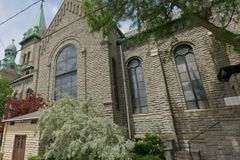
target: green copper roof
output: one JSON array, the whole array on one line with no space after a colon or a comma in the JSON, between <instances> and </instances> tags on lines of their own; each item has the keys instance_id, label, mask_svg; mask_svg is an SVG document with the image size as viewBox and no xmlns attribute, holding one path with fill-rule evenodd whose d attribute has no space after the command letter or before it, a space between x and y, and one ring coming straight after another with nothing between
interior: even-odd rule
<instances>
[{"instance_id":1,"label":"green copper roof","mask_svg":"<svg viewBox=\"0 0 240 160\"><path fill-rule=\"evenodd\" d=\"M9 44L5 50L10 50L16 52L16 50L17 50L15 45L14 44L10 44L10 46Z\"/></svg>"},{"instance_id":2,"label":"green copper roof","mask_svg":"<svg viewBox=\"0 0 240 160\"><path fill-rule=\"evenodd\" d=\"M40 11L36 19L35 18L35 22L33 24L32 29L35 29L33 28L38 27L39 31L41 32L45 30L46 30L46 25L45 20L43 7L43 3L42 2L40 9Z\"/></svg>"},{"instance_id":3,"label":"green copper roof","mask_svg":"<svg viewBox=\"0 0 240 160\"><path fill-rule=\"evenodd\" d=\"M8 72L12 72L13 74L13 71L16 75L20 75L21 74L21 70L20 66L15 63L15 59L17 54L17 49L15 45L14 44L14 39L12 43L13 44L8 45L8 46L5 50L5 55L4 59L0 60L0 71L4 70L4 71Z\"/></svg>"},{"instance_id":4,"label":"green copper roof","mask_svg":"<svg viewBox=\"0 0 240 160\"><path fill-rule=\"evenodd\" d=\"M27 43L31 41L35 38L40 39L42 35L42 33L46 30L46 26L43 7L43 2L42 2L39 13L32 26L25 34L24 32L23 39L20 43L22 45Z\"/></svg>"},{"instance_id":5,"label":"green copper roof","mask_svg":"<svg viewBox=\"0 0 240 160\"><path fill-rule=\"evenodd\" d=\"M14 43L14 39L12 42L12 44L8 45L6 49L5 50L5 59L7 59L9 63L15 62L15 60L17 53L17 49Z\"/></svg>"}]
</instances>

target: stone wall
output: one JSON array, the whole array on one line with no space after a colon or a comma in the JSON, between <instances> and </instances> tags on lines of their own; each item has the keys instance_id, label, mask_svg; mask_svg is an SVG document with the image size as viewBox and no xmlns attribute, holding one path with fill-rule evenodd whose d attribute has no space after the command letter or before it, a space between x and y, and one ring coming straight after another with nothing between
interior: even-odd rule
<instances>
[{"instance_id":1,"label":"stone wall","mask_svg":"<svg viewBox=\"0 0 240 160\"><path fill-rule=\"evenodd\" d=\"M240 121L239 117L237 118L226 118L221 119L221 120L218 127L213 128L208 132L206 132L207 136L206 141L206 145L205 152L202 154L205 154L206 159L211 160L239 160L240 158ZM208 152L206 151L209 150Z\"/></svg>"},{"instance_id":2,"label":"stone wall","mask_svg":"<svg viewBox=\"0 0 240 160\"><path fill-rule=\"evenodd\" d=\"M206 148L210 138L213 138L206 133L212 125L219 121L222 118L236 118L240 116L240 111L239 106L225 106L223 98L235 95L235 92L228 83L225 83L218 81L217 77L220 67L230 65L236 63L237 59L239 60L238 55L229 51L225 45L215 40L214 37L208 35L208 31L200 27L193 28L180 31L174 34L174 37L168 37L159 41L158 45L155 43L143 42L133 46L125 46L124 55L125 53L125 64L127 65L128 60L133 57L138 57L142 60L142 64L144 71L144 78L148 101L148 109L150 111L146 114L130 114L132 127L132 134L136 137L141 136L148 132L154 132L159 134L165 139L176 139L178 150L183 151L177 155L178 159L185 159L183 157L189 157L189 141L202 132L205 132L192 141L193 153L195 155L203 151L203 157L205 154L205 159L208 159L210 152L214 152L216 149L212 146L211 151ZM207 109L202 109L188 110L186 104L181 84L175 62L174 57L172 52L174 48L181 44L187 44L192 47L196 60L208 101L208 105ZM214 137L214 142L211 143L217 143L222 138L218 137ZM131 103L129 84L128 87L128 94L130 105ZM221 131L221 137L226 137L225 133ZM224 147L228 144L221 143L220 146ZM228 123L229 126L236 127L234 124ZM232 140L237 137L232 136Z\"/></svg>"},{"instance_id":3,"label":"stone wall","mask_svg":"<svg viewBox=\"0 0 240 160\"><path fill-rule=\"evenodd\" d=\"M130 47L128 46L124 46L125 65L127 86L128 90L128 100L130 105L129 107L132 133L135 138L143 138L144 134L150 132L154 132L159 134L163 137L167 139L176 139L175 129L172 115L168 100L167 90L165 82L161 64L158 56L151 56L151 50L156 48L156 45L149 43L145 43L143 42ZM141 59L143 69L145 85L146 93L147 97L148 113L140 114L133 114L131 99L129 79L128 73L127 66L128 61L134 57Z\"/></svg>"},{"instance_id":4,"label":"stone wall","mask_svg":"<svg viewBox=\"0 0 240 160\"><path fill-rule=\"evenodd\" d=\"M25 160L27 160L27 157L31 155L38 155L39 147L39 132L37 126L37 124L31 124L31 121L26 121L22 122L15 122L15 124L14 125L10 125L10 123L5 123L4 134L1 151L3 154L3 160L12 160L13 150L15 135L26 135L26 145L25 156Z\"/></svg>"},{"instance_id":5,"label":"stone wall","mask_svg":"<svg viewBox=\"0 0 240 160\"><path fill-rule=\"evenodd\" d=\"M59 53L62 49L68 45L74 45L77 50L77 63L78 65L77 70L78 80L77 84L78 90L78 98L81 99L91 98L97 106L101 106L110 117L113 117L112 104L112 97L111 78L110 71L109 48L108 43L105 43L107 40L103 38L100 34L91 34L86 22L84 19L79 19L79 16L82 16L82 13L75 8L79 8L79 1L70 0L66 0L60 8L54 19L48 28L39 45L40 56L39 59L37 88L38 93L41 93L46 100L50 102L54 102L55 78L55 69L56 59ZM71 22L75 21L76 19L77 21L71 25L66 27L65 26ZM56 31L62 27L61 31Z\"/></svg>"}]
</instances>

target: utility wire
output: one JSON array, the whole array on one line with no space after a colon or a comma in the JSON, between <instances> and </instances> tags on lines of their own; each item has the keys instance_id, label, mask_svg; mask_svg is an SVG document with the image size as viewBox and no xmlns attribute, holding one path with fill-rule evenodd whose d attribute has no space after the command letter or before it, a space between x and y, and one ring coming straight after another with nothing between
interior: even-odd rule
<instances>
[{"instance_id":1,"label":"utility wire","mask_svg":"<svg viewBox=\"0 0 240 160\"><path fill-rule=\"evenodd\" d=\"M35 2L24 9L14 15L10 17L4 21L0 23L0 26L4 24L10 20L14 18L20 14L24 12L33 6L40 2L42 2L42 0L39 0Z\"/></svg>"},{"instance_id":2,"label":"utility wire","mask_svg":"<svg viewBox=\"0 0 240 160\"><path fill-rule=\"evenodd\" d=\"M58 29L54 31L49 34L45 35L42 37L41 36L41 40L42 40L62 30L82 19L83 19L88 16L97 12L111 5L112 5L113 2L117 2L117 0L113 1L107 4L92 11L83 15L84 16L81 16L75 20L69 23L61 28ZM17 53L21 51L23 49L21 49L17 51ZM34 42L37 43L39 42ZM39 0L41 1L43 0Z\"/></svg>"}]
</instances>

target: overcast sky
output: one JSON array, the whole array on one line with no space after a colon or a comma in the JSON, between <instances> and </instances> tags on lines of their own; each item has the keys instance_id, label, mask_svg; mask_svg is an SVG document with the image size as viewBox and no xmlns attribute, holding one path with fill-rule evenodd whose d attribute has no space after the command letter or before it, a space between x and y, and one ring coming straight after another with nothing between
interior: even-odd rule
<instances>
[{"instance_id":1,"label":"overcast sky","mask_svg":"<svg viewBox=\"0 0 240 160\"><path fill-rule=\"evenodd\" d=\"M0 60L4 58L4 50L12 41L12 39L15 39L15 43L17 47L17 49L21 49L18 43L22 40L23 36L23 35L32 25L39 11L40 6L40 2L39 4L35 5L26 11L22 13L13 19L4 24L0 26ZM4 21L15 14L28 6L33 3L37 1L38 0L0 0L0 23ZM62 4L63 0L45 0L44 7L45 17L47 25L49 25L61 4ZM128 30L128 26L124 23L122 26L122 31L125 32ZM19 53L18 56L16 60L16 63L18 63L19 57Z\"/></svg>"}]
</instances>

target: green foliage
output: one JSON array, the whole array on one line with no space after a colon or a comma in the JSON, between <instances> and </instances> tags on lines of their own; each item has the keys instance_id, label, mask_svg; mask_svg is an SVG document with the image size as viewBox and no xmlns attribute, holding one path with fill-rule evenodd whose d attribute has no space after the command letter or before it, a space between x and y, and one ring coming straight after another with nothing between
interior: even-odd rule
<instances>
[{"instance_id":1,"label":"green foliage","mask_svg":"<svg viewBox=\"0 0 240 160\"><path fill-rule=\"evenodd\" d=\"M0 78L0 116L2 116L5 112L6 103L10 98L12 94L13 90L11 88L9 84L9 81L5 78Z\"/></svg>"},{"instance_id":2,"label":"green foliage","mask_svg":"<svg viewBox=\"0 0 240 160\"><path fill-rule=\"evenodd\" d=\"M41 140L44 145L45 143L45 149L44 158L47 159L70 160L74 159L89 160L121 160L128 152L133 146L132 142L126 140L122 133L120 129L112 120L105 117L102 113L98 112L99 108L93 106L91 102L83 102L67 97L57 102L51 107L43 111L40 116L39 125L41 132Z\"/></svg>"},{"instance_id":3,"label":"green foliage","mask_svg":"<svg viewBox=\"0 0 240 160\"><path fill-rule=\"evenodd\" d=\"M129 156L132 160L159 160L159 156L153 155L139 155L135 153L130 153Z\"/></svg>"},{"instance_id":4,"label":"green foliage","mask_svg":"<svg viewBox=\"0 0 240 160\"><path fill-rule=\"evenodd\" d=\"M101 32L103 36L107 36L116 30L116 26L120 27L120 22L128 19L131 24L130 28L137 28L141 31L141 35L134 38L142 40L142 39L154 36L157 40L167 35L170 35L178 29L184 27L183 24L186 19L192 23L196 23L210 30L217 39L227 42L236 46L240 46L240 41L234 38L240 33L234 33L227 29L227 26L232 22L239 23L240 17L240 0L167 0L150 0L138 1L132 0L128 1L112 0L82 0L81 5L81 9L87 16L86 18L89 25L93 32ZM209 21L212 17L220 22L219 26L214 27L213 21ZM224 28L229 32L224 32L224 34L220 34L217 30L217 28ZM176 23L171 23L172 21L177 19L181 19ZM227 36L226 40L223 36Z\"/></svg>"},{"instance_id":5,"label":"green foliage","mask_svg":"<svg viewBox=\"0 0 240 160\"><path fill-rule=\"evenodd\" d=\"M137 142L136 142L134 147L132 151L133 154L130 154L130 157L131 155L133 159L138 159L137 157L145 156L150 159L153 158L153 160L156 156L162 160L164 160L164 144L160 137L155 134L146 134L144 139Z\"/></svg>"},{"instance_id":6,"label":"green foliage","mask_svg":"<svg viewBox=\"0 0 240 160\"><path fill-rule=\"evenodd\" d=\"M32 155L28 157L28 160L39 160L41 159L37 156L32 156Z\"/></svg>"}]
</instances>

